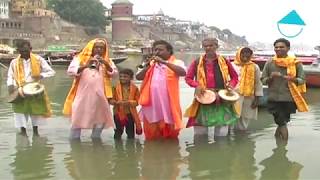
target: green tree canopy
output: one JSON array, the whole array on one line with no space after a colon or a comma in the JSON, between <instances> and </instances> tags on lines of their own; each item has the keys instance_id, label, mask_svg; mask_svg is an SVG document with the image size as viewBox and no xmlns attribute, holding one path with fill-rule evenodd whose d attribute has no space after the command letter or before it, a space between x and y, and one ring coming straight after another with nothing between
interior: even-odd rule
<instances>
[{"instance_id":1,"label":"green tree canopy","mask_svg":"<svg viewBox=\"0 0 320 180\"><path fill-rule=\"evenodd\" d=\"M59 16L68 21L85 26L89 26L98 27L102 29L104 29L107 23L107 18L105 15L106 6L105 8L102 3L98 0L47 0L47 7L48 7L56 12Z\"/></svg>"}]
</instances>

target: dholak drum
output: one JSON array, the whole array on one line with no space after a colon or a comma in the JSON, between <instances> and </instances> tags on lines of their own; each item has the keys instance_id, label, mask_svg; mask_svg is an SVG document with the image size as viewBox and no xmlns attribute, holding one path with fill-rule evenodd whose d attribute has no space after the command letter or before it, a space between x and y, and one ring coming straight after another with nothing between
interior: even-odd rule
<instances>
[{"instance_id":1,"label":"dholak drum","mask_svg":"<svg viewBox=\"0 0 320 180\"><path fill-rule=\"evenodd\" d=\"M21 98L20 94L22 94L22 88L19 88L15 89L12 93L8 95L7 100L8 103L13 103L18 102Z\"/></svg>"},{"instance_id":2,"label":"dholak drum","mask_svg":"<svg viewBox=\"0 0 320 180\"><path fill-rule=\"evenodd\" d=\"M28 96L32 96L37 95L43 93L45 88L44 89L44 85L37 82L31 82L33 83L28 83L24 85L22 89L24 94L24 95Z\"/></svg>"},{"instance_id":3,"label":"dholak drum","mask_svg":"<svg viewBox=\"0 0 320 180\"><path fill-rule=\"evenodd\" d=\"M195 95L196 100L200 103L203 104L209 104L213 103L216 99L216 96L214 92L210 90L205 90L203 94L198 96L199 95Z\"/></svg>"},{"instance_id":4,"label":"dholak drum","mask_svg":"<svg viewBox=\"0 0 320 180\"><path fill-rule=\"evenodd\" d=\"M41 94L44 92L44 85L41 84L37 82L32 82L34 83L28 83L26 84L22 87L15 89L7 98L7 102L9 103L13 103L17 102L23 98L25 96L33 96Z\"/></svg>"},{"instance_id":5,"label":"dholak drum","mask_svg":"<svg viewBox=\"0 0 320 180\"><path fill-rule=\"evenodd\" d=\"M223 90L219 90L218 93L219 97L225 101L225 102L233 104L240 98L240 96L237 92L232 90L222 89Z\"/></svg>"}]
</instances>

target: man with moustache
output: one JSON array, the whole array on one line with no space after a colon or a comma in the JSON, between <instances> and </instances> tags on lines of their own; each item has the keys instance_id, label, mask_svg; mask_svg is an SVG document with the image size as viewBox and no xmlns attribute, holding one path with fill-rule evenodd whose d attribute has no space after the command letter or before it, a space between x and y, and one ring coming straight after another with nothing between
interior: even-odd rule
<instances>
[{"instance_id":1,"label":"man with moustache","mask_svg":"<svg viewBox=\"0 0 320 180\"><path fill-rule=\"evenodd\" d=\"M238 82L238 75L229 61L225 60L223 56L217 54L218 40L214 38L207 38L202 41L202 45L206 53L192 62L188 68L187 74L185 78L187 84L195 89L195 94L200 97L206 90L210 90L216 93L217 100L210 104L202 104L195 99L193 101L190 107L185 111L185 116L189 118L187 127L194 127L195 136L200 135L207 135L209 127L215 126L215 136L227 136L229 125L232 125L236 122L237 118L235 111L232 104L224 102L217 94L218 91L222 89L234 89Z\"/></svg>"},{"instance_id":2,"label":"man with moustache","mask_svg":"<svg viewBox=\"0 0 320 180\"><path fill-rule=\"evenodd\" d=\"M144 123L144 132L147 140L160 139L175 139L178 137L180 129L183 127L182 122L182 116L179 95L179 77L185 75L185 69L184 62L175 58L172 45L163 40L153 42L153 57L150 58L144 67L137 72L136 77L139 80L143 80L141 87L139 102L141 106L140 116Z\"/></svg>"}]
</instances>

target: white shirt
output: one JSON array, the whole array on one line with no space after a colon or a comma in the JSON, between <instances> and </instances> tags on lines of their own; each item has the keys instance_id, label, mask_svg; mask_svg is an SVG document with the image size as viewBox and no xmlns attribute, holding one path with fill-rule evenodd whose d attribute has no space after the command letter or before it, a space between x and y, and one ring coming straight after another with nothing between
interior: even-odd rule
<instances>
[{"instance_id":1,"label":"white shirt","mask_svg":"<svg viewBox=\"0 0 320 180\"><path fill-rule=\"evenodd\" d=\"M44 58L43 58L40 56L36 55L38 60L40 61L40 74L42 78L44 78L51 77L55 75L55 71L51 68ZM7 82L7 86L11 86L12 85L17 86L16 82L14 78L14 67L15 67L18 60L17 58L11 61L8 72ZM27 60L23 60L25 82L31 82L36 81L32 78L31 67L31 62L30 58Z\"/></svg>"}]
</instances>

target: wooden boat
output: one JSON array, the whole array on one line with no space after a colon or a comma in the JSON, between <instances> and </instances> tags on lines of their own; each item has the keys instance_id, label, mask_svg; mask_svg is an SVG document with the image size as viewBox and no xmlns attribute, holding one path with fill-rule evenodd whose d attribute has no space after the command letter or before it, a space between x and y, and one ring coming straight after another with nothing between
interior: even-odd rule
<instances>
[{"instance_id":1,"label":"wooden boat","mask_svg":"<svg viewBox=\"0 0 320 180\"><path fill-rule=\"evenodd\" d=\"M70 59L66 59L60 58L56 59L52 59L49 57L46 59L49 64L52 65L69 65L71 61ZM122 56L118 57L115 57L111 58L114 63L114 64L118 64L128 59L128 56Z\"/></svg>"},{"instance_id":2,"label":"wooden boat","mask_svg":"<svg viewBox=\"0 0 320 180\"><path fill-rule=\"evenodd\" d=\"M304 68L306 82L308 87L320 87L320 65L318 64L313 64L311 65L306 65L302 68Z\"/></svg>"},{"instance_id":3,"label":"wooden boat","mask_svg":"<svg viewBox=\"0 0 320 180\"><path fill-rule=\"evenodd\" d=\"M136 54L140 54L142 53L141 49L137 48L131 48L124 45L120 45L116 46L115 45L111 47L113 55L114 54L118 54L122 55L124 54L129 55Z\"/></svg>"},{"instance_id":4,"label":"wooden boat","mask_svg":"<svg viewBox=\"0 0 320 180\"><path fill-rule=\"evenodd\" d=\"M56 55L52 54L48 55L49 54L42 55L40 54L43 58L47 60L47 62L51 65L69 65L73 57L72 54L60 54ZM16 58L19 55L15 54L0 54L0 63L7 65L9 65L12 59ZM111 58L115 64L118 64L128 59L128 56L118 56L120 57L115 57Z\"/></svg>"}]
</instances>

